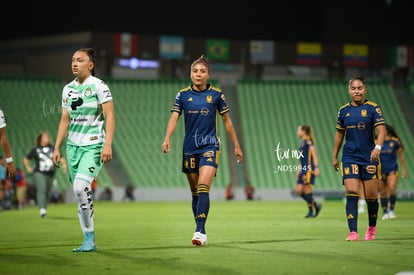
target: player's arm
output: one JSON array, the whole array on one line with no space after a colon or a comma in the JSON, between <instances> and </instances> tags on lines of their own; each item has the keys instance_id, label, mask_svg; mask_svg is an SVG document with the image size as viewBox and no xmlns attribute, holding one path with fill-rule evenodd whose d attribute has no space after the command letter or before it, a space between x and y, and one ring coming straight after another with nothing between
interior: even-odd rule
<instances>
[{"instance_id":1,"label":"player's arm","mask_svg":"<svg viewBox=\"0 0 414 275\"><path fill-rule=\"evenodd\" d=\"M319 168L319 164L317 152L315 145L313 144L310 148L314 165L314 170L313 172L315 176L319 176L320 172Z\"/></svg>"},{"instance_id":2,"label":"player's arm","mask_svg":"<svg viewBox=\"0 0 414 275\"><path fill-rule=\"evenodd\" d=\"M12 151L7 135L6 127L2 127L4 128L0 128L0 143L6 160L6 164L7 172L9 178L13 178L16 174L16 170L12 156Z\"/></svg>"},{"instance_id":3,"label":"player's arm","mask_svg":"<svg viewBox=\"0 0 414 275\"><path fill-rule=\"evenodd\" d=\"M403 178L405 178L407 177L407 173L405 160L404 155L404 149L400 147L397 151L398 156L400 161L401 167L401 174Z\"/></svg>"},{"instance_id":4,"label":"player's arm","mask_svg":"<svg viewBox=\"0 0 414 275\"><path fill-rule=\"evenodd\" d=\"M32 168L30 159L26 156L23 159L23 163L25 167L27 172L29 173L33 173L33 168Z\"/></svg>"},{"instance_id":5,"label":"player's arm","mask_svg":"<svg viewBox=\"0 0 414 275\"><path fill-rule=\"evenodd\" d=\"M371 160L378 160L380 156L381 150L381 148L384 142L386 133L386 129L384 124L381 124L376 126L377 136L376 140L376 144L375 148L371 151Z\"/></svg>"},{"instance_id":6,"label":"player's arm","mask_svg":"<svg viewBox=\"0 0 414 275\"><path fill-rule=\"evenodd\" d=\"M338 155L343 142L345 131L346 130L341 129L337 129L334 140L333 157L333 166L336 171L340 170L339 169Z\"/></svg>"},{"instance_id":7,"label":"player's arm","mask_svg":"<svg viewBox=\"0 0 414 275\"><path fill-rule=\"evenodd\" d=\"M112 144L115 128L115 115L113 101L111 100L102 104L102 108L105 115L105 126L106 124L105 133L105 141L104 146L102 152L102 161L105 163L111 161L112 157Z\"/></svg>"},{"instance_id":8,"label":"player's arm","mask_svg":"<svg viewBox=\"0 0 414 275\"><path fill-rule=\"evenodd\" d=\"M172 111L167 126L164 141L162 145L162 147L163 153L167 153L171 151L171 144L170 140L177 126L180 115L180 113L175 111Z\"/></svg>"},{"instance_id":9,"label":"player's arm","mask_svg":"<svg viewBox=\"0 0 414 275\"><path fill-rule=\"evenodd\" d=\"M61 158L60 149L61 146L63 142L67 135L68 130L70 123L70 119L68 110L64 107L62 107L61 118L59 123L57 135L54 150L52 157L52 160L55 166L59 166L59 162Z\"/></svg>"},{"instance_id":10,"label":"player's arm","mask_svg":"<svg viewBox=\"0 0 414 275\"><path fill-rule=\"evenodd\" d=\"M243 161L244 157L243 152L239 143L238 138L231 119L229 112L227 112L221 115L225 127L234 145L235 154L236 158L239 163Z\"/></svg>"}]
</instances>

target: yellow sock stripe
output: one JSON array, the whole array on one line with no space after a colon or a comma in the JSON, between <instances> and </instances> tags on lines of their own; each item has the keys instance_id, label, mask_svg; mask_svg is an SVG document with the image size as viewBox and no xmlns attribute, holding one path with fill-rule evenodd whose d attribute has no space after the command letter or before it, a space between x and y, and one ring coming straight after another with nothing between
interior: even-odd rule
<instances>
[{"instance_id":1,"label":"yellow sock stripe","mask_svg":"<svg viewBox=\"0 0 414 275\"><path fill-rule=\"evenodd\" d=\"M209 193L210 188L209 186L204 184L201 184L197 186L197 193L202 193L200 192Z\"/></svg>"},{"instance_id":2,"label":"yellow sock stripe","mask_svg":"<svg viewBox=\"0 0 414 275\"><path fill-rule=\"evenodd\" d=\"M379 199L376 197L367 197L364 199L368 202L369 201L375 201Z\"/></svg>"}]
</instances>

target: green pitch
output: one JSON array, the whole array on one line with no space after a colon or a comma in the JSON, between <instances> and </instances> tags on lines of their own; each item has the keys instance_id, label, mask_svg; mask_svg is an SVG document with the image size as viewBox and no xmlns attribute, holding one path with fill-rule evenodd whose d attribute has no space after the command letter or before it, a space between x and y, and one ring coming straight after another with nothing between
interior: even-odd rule
<instances>
[{"instance_id":1,"label":"green pitch","mask_svg":"<svg viewBox=\"0 0 414 275\"><path fill-rule=\"evenodd\" d=\"M382 274L393 274L403 271L414 271L414 201L397 201L396 220L378 220L377 239L373 241L346 242L347 228L345 217L345 204L341 201L325 201L320 216L314 219L303 218L307 211L305 203L300 201L288 202L253 201L212 201L207 223L208 245L203 247L192 247L191 239L195 225L192 218L190 202L105 202L95 201L95 225L98 251L89 253L73 253L72 249L80 244L82 236L78 222L75 204L50 205L47 218L40 218L36 206L22 210L0 211L0 274L7 274L176 274ZM363 239L367 224L367 214L361 214L359 218L360 239Z\"/></svg>"}]
</instances>

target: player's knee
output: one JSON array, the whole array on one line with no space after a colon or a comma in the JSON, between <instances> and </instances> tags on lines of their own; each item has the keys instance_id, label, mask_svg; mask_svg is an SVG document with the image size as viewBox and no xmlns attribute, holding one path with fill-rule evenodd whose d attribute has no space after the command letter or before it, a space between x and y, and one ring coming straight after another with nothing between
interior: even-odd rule
<instances>
[{"instance_id":1,"label":"player's knee","mask_svg":"<svg viewBox=\"0 0 414 275\"><path fill-rule=\"evenodd\" d=\"M73 184L73 188L75 196L79 198L79 197L83 197L85 195L91 194L92 192L92 191L89 184L86 182L82 180L76 180L76 178Z\"/></svg>"}]
</instances>

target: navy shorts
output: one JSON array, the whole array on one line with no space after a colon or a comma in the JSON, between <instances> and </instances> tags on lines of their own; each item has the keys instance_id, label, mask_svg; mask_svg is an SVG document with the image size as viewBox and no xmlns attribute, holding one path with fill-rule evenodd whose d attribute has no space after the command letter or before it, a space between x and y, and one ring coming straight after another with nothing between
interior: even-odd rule
<instances>
[{"instance_id":1,"label":"navy shorts","mask_svg":"<svg viewBox=\"0 0 414 275\"><path fill-rule=\"evenodd\" d=\"M379 164L373 164L363 165L354 163L346 162L342 162L341 165L341 172L343 180L350 178L355 178L363 180L363 181L373 179L380 179L381 171L381 165Z\"/></svg>"},{"instance_id":2,"label":"navy shorts","mask_svg":"<svg viewBox=\"0 0 414 275\"><path fill-rule=\"evenodd\" d=\"M315 179L315 174L310 171L304 171L299 174L297 180L297 184L301 184L305 185L309 184L314 185Z\"/></svg>"},{"instance_id":3,"label":"navy shorts","mask_svg":"<svg viewBox=\"0 0 414 275\"><path fill-rule=\"evenodd\" d=\"M183 155L182 172L187 173L196 173L198 172L200 167L205 165L212 166L216 168L218 167L220 160L220 151L212 150L210 150L205 152L197 154L192 154L184 153Z\"/></svg>"}]
</instances>

